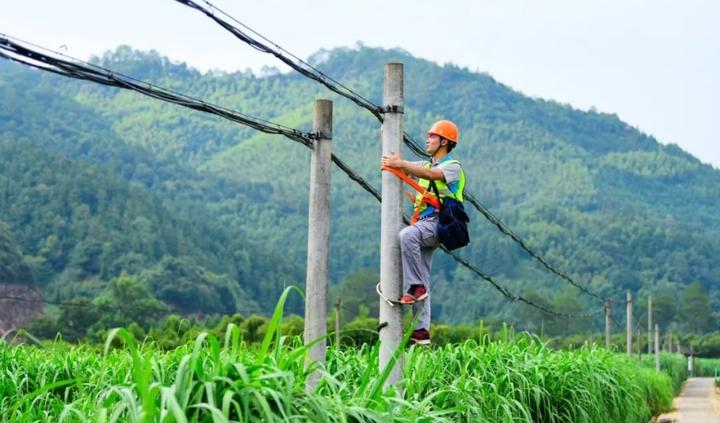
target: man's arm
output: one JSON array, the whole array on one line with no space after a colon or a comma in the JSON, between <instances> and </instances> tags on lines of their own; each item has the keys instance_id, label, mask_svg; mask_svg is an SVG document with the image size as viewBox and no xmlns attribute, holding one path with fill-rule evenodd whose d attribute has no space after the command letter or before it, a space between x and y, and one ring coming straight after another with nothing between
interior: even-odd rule
<instances>
[{"instance_id":1,"label":"man's arm","mask_svg":"<svg viewBox=\"0 0 720 423\"><path fill-rule=\"evenodd\" d=\"M382 164L391 167L399 169L413 176L428 180L440 180L445 181L445 177L442 171L438 168L427 168L421 165L400 159L397 153L391 152L390 154L382 157Z\"/></svg>"}]
</instances>

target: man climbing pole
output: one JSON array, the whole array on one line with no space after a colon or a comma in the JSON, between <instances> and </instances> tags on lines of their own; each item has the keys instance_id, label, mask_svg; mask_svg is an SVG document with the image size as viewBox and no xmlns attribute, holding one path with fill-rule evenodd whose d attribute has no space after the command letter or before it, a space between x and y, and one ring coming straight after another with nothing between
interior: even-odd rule
<instances>
[{"instance_id":1,"label":"man climbing pole","mask_svg":"<svg viewBox=\"0 0 720 423\"><path fill-rule=\"evenodd\" d=\"M452 198L462 203L465 177L461 164L449 155L458 143L458 128L452 121L440 120L433 124L427 134L426 151L431 157L429 161L412 162L403 160L394 152L382 157L382 166L399 170L419 179L418 184L425 190L415 196L415 211L410 225L402 229L399 233L404 287L407 291L400 300L400 303L413 305L413 318L423 313L411 337L411 342L422 345L430 345L430 323L431 317L430 294L430 278L433 253L440 243L438 236L438 216L440 209L436 200L430 193L439 194L441 204L446 198Z\"/></svg>"}]
</instances>

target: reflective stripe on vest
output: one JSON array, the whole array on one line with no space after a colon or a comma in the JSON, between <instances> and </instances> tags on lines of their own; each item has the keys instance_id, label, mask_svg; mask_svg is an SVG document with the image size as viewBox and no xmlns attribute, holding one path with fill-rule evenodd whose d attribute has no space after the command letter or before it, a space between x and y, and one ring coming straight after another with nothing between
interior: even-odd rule
<instances>
[{"instance_id":1,"label":"reflective stripe on vest","mask_svg":"<svg viewBox=\"0 0 720 423\"><path fill-rule=\"evenodd\" d=\"M461 167L459 180L453 183L453 184L457 183L457 188L454 193L442 179L435 181L441 201L445 198L452 198L460 202L463 202L463 192L465 184L465 177L463 169ZM420 205L420 215L423 217L431 213L425 213L429 206L426 204L422 204L422 194L416 194L414 207L417 209ZM441 160L435 167L441 168L449 164L460 164L459 161L452 159L448 159L444 160ZM418 182L420 186L432 192L429 180L420 178ZM423 166L429 169L433 167L431 162L427 162ZM433 213L438 212L435 209Z\"/></svg>"}]
</instances>

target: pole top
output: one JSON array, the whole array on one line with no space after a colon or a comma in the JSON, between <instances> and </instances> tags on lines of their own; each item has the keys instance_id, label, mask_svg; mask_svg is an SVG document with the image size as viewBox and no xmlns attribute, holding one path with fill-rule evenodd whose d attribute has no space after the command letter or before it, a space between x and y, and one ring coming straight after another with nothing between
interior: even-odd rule
<instances>
[{"instance_id":1,"label":"pole top","mask_svg":"<svg viewBox=\"0 0 720 423\"><path fill-rule=\"evenodd\" d=\"M332 140L333 107L333 101L326 99L316 99L314 104L313 127L315 132L313 138L316 139L323 139Z\"/></svg>"},{"instance_id":2,"label":"pole top","mask_svg":"<svg viewBox=\"0 0 720 423\"><path fill-rule=\"evenodd\" d=\"M392 62L385 65L384 89L383 91L384 105L392 107L402 107L404 103L404 67L403 63Z\"/></svg>"}]
</instances>

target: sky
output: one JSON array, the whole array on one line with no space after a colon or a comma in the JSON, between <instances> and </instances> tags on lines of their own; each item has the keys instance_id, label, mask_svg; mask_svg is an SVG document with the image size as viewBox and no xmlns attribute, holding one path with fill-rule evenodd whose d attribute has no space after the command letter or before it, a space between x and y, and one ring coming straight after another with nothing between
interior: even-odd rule
<instances>
[{"instance_id":1,"label":"sky","mask_svg":"<svg viewBox=\"0 0 720 423\"><path fill-rule=\"evenodd\" d=\"M666 144L675 143L704 162L720 168L720 142L715 125L720 116L720 2L707 0L467 0L396 0L264 0L260 1L212 0L213 4L302 59L324 48L356 46L359 41L371 47L402 48L415 56L442 64L453 63L473 71L490 73L496 80L532 97L551 99L581 109L617 114L622 120ZM217 69L229 71L251 69L257 73L266 65L286 70L277 59L248 47L205 16L173 0L26 0L20 1L0 0L0 32L85 60L124 43L140 50L154 49L175 61L183 61L201 70Z\"/></svg>"}]
</instances>

